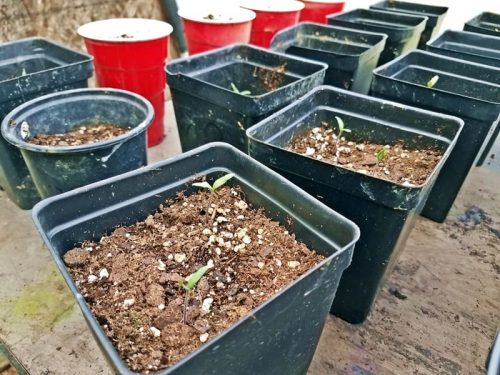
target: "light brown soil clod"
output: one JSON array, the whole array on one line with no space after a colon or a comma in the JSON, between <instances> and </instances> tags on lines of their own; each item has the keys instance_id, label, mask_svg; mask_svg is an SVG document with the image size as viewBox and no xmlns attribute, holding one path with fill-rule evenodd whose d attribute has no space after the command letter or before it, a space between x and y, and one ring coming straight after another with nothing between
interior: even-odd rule
<instances>
[{"instance_id":1,"label":"light brown soil clod","mask_svg":"<svg viewBox=\"0 0 500 375\"><path fill-rule=\"evenodd\" d=\"M96 143L102 141L108 140L128 132L131 129L112 124L98 124L96 125L92 125L80 126L66 133L48 134L37 134L27 142L37 145L50 146L73 146Z\"/></svg>"}]
</instances>

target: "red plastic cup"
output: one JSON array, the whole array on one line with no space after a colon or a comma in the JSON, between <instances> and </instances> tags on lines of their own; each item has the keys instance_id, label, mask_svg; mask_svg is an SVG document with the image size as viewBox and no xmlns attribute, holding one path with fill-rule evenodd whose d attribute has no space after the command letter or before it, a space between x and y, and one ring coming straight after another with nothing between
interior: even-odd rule
<instances>
[{"instance_id":1,"label":"red plastic cup","mask_svg":"<svg viewBox=\"0 0 500 375\"><path fill-rule=\"evenodd\" d=\"M94 66L98 86L124 89L141 95L151 102L155 111L155 117L147 132L148 138L148 147L159 144L164 136L164 113L166 78L164 71L165 62L168 55L168 37L173 29L168 23L149 19L126 18L122 19L111 19L92 22L81 26L78 30L78 34L83 37L88 51L94 58Z\"/></svg>"},{"instance_id":2,"label":"red plastic cup","mask_svg":"<svg viewBox=\"0 0 500 375\"><path fill-rule=\"evenodd\" d=\"M304 8L304 3L293 0L267 1L269 0L247 0L240 3L242 8L253 10L257 15L252 24L250 43L265 48L269 48L273 37L279 30L292 26L298 23L301 10Z\"/></svg>"},{"instance_id":3,"label":"red plastic cup","mask_svg":"<svg viewBox=\"0 0 500 375\"><path fill-rule=\"evenodd\" d=\"M320 23L327 24L326 16L332 14L340 12L344 9L345 2L341 1L323 0L299 0L305 3L305 8L301 12L299 21L302 22L307 21Z\"/></svg>"},{"instance_id":4,"label":"red plastic cup","mask_svg":"<svg viewBox=\"0 0 500 375\"><path fill-rule=\"evenodd\" d=\"M204 7L200 8L198 2L191 2L191 6L181 8L178 13L182 20L189 54L196 54L228 45L236 43L248 43L250 40L252 20L257 16L253 11L234 6L230 6L223 9L219 8L216 9Z\"/></svg>"}]
</instances>

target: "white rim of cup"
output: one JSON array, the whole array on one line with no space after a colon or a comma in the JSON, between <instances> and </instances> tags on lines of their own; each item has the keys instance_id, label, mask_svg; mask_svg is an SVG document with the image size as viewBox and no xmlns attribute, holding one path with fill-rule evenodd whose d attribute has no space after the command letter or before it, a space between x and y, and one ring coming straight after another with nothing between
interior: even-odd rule
<instances>
[{"instance_id":1,"label":"white rim of cup","mask_svg":"<svg viewBox=\"0 0 500 375\"><path fill-rule=\"evenodd\" d=\"M332 4L338 4L343 3L346 1L332 0L300 0L300 1L308 3L315 3Z\"/></svg>"},{"instance_id":2,"label":"white rim of cup","mask_svg":"<svg viewBox=\"0 0 500 375\"><path fill-rule=\"evenodd\" d=\"M293 12L302 10L306 6L303 2L292 0L243 0L239 2L241 7L247 9L264 12L273 12L278 13Z\"/></svg>"},{"instance_id":3,"label":"white rim of cup","mask_svg":"<svg viewBox=\"0 0 500 375\"><path fill-rule=\"evenodd\" d=\"M160 39L166 37L172 33L173 29L171 25L165 22L153 19L135 18L117 18L113 19L109 19L96 21L85 24L79 27L77 31L79 35L86 39L107 42L130 43Z\"/></svg>"},{"instance_id":4,"label":"white rim of cup","mask_svg":"<svg viewBox=\"0 0 500 375\"><path fill-rule=\"evenodd\" d=\"M218 24L230 24L243 23L251 21L257 16L253 11L236 6L227 8L217 7L189 7L185 6L178 10L178 15L184 19L201 23ZM213 19L208 18L210 14L213 16Z\"/></svg>"}]
</instances>

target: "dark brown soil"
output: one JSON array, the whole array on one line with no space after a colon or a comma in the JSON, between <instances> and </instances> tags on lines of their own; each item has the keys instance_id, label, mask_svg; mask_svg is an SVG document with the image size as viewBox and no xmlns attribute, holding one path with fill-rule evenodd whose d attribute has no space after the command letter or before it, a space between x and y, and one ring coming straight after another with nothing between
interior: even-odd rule
<instances>
[{"instance_id":1,"label":"dark brown soil","mask_svg":"<svg viewBox=\"0 0 500 375\"><path fill-rule=\"evenodd\" d=\"M213 193L207 190L201 190L187 197L181 193L174 201L168 201L145 220L128 227L120 227L97 242L88 241L65 254L64 259L75 281L103 328L131 369L135 371L149 372L170 366L234 323L325 258L308 249L278 223L267 218L262 209L254 209L245 202L243 194L239 189L225 186ZM189 294L186 325L183 322L185 292L180 285L187 277L211 261L214 265Z\"/></svg>"},{"instance_id":2,"label":"dark brown soil","mask_svg":"<svg viewBox=\"0 0 500 375\"><path fill-rule=\"evenodd\" d=\"M286 63L278 66L270 70L258 67L254 67L253 76L261 79L263 86L267 92L273 91L281 87L284 81L285 77L284 73L286 69Z\"/></svg>"},{"instance_id":3,"label":"dark brown soil","mask_svg":"<svg viewBox=\"0 0 500 375\"><path fill-rule=\"evenodd\" d=\"M407 149L404 144L400 143L389 145L349 141L350 133L344 132L339 140L337 136L338 130L323 122L321 127L313 128L304 135L296 137L288 148L290 150L318 160L337 165L362 173L408 186L423 184L435 168L442 156L442 151L435 149L427 149L423 150Z\"/></svg>"},{"instance_id":4,"label":"dark brown soil","mask_svg":"<svg viewBox=\"0 0 500 375\"><path fill-rule=\"evenodd\" d=\"M73 146L96 143L102 141L108 140L128 132L131 129L112 124L99 124L95 125L80 126L67 133L49 134L37 134L27 142L37 145L52 146Z\"/></svg>"}]
</instances>

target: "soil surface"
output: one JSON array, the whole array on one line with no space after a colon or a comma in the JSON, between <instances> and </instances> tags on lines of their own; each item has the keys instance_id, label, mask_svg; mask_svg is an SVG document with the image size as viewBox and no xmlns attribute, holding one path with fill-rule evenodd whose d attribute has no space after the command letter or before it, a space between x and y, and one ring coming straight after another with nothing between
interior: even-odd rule
<instances>
[{"instance_id":1,"label":"soil surface","mask_svg":"<svg viewBox=\"0 0 500 375\"><path fill-rule=\"evenodd\" d=\"M286 69L286 63L283 64L276 67L271 70L263 68L257 67L254 68L253 75L254 77L258 77L261 79L263 86L267 92L270 92L276 90L282 86L285 79L284 73Z\"/></svg>"},{"instance_id":2,"label":"soil surface","mask_svg":"<svg viewBox=\"0 0 500 375\"><path fill-rule=\"evenodd\" d=\"M304 135L296 137L287 149L318 160L344 167L360 173L368 174L381 179L387 180L407 186L420 185L424 183L437 165L442 156L442 151L435 149L427 149L423 150L407 149L404 144L398 143L391 145L349 141L349 134L346 130L338 139L338 129L334 129L324 122L321 127L313 128Z\"/></svg>"},{"instance_id":3,"label":"soil surface","mask_svg":"<svg viewBox=\"0 0 500 375\"><path fill-rule=\"evenodd\" d=\"M91 144L111 139L129 131L130 129L111 124L99 124L95 125L80 126L66 133L48 134L37 134L27 142L37 145L50 146L74 146L86 144Z\"/></svg>"},{"instance_id":4,"label":"soil surface","mask_svg":"<svg viewBox=\"0 0 500 375\"><path fill-rule=\"evenodd\" d=\"M145 220L127 227L119 227L98 242L87 241L66 253L64 259L75 281L98 320L130 368L135 371L149 372L170 366L221 332L325 258L300 243L280 224L267 218L262 209L255 209L248 205L240 189L226 186L213 193L207 190L201 190L187 197L180 193L174 201L168 201ZM184 311L186 294L181 285L186 278L203 266L213 262L213 267L209 269L187 296L186 320L184 324Z\"/></svg>"}]
</instances>

